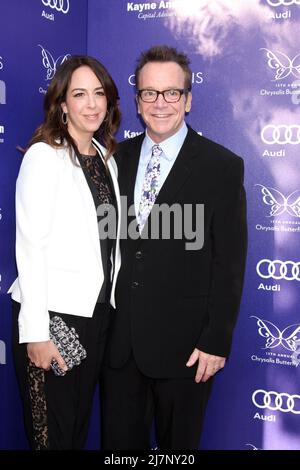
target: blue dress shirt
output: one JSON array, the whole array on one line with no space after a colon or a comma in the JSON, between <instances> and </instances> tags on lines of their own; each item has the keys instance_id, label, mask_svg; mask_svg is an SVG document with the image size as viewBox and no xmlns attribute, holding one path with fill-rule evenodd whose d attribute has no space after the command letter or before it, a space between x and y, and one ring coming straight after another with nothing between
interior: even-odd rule
<instances>
[{"instance_id":1,"label":"blue dress shirt","mask_svg":"<svg viewBox=\"0 0 300 470\"><path fill-rule=\"evenodd\" d=\"M159 143L159 145L163 151L160 157L160 176L158 184L158 192L159 192L165 181L177 157L185 139L188 131L186 124L184 123L178 132L167 139ZM152 147L157 144L149 137L147 130L146 129L146 134L142 145L138 168L135 185L134 197L135 213L138 214L144 179L148 163L151 157Z\"/></svg>"}]
</instances>

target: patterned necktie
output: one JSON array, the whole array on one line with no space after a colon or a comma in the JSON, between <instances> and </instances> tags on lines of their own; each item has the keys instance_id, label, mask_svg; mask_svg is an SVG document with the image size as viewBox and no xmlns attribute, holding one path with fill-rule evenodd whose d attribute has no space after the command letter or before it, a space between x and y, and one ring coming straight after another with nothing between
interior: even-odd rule
<instances>
[{"instance_id":1,"label":"patterned necktie","mask_svg":"<svg viewBox=\"0 0 300 470\"><path fill-rule=\"evenodd\" d=\"M143 184L142 193L140 202L139 207L138 221L139 231L141 233L148 217L154 204L158 191L158 183L160 175L160 156L162 153L162 149L157 145L152 146L152 154L147 167Z\"/></svg>"}]
</instances>

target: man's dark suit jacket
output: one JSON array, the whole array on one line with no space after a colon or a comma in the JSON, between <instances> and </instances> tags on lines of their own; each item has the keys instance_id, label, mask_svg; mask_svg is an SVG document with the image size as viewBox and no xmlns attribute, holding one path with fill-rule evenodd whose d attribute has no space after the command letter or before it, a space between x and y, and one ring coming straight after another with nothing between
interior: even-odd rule
<instances>
[{"instance_id":1,"label":"man's dark suit jacket","mask_svg":"<svg viewBox=\"0 0 300 470\"><path fill-rule=\"evenodd\" d=\"M186 239L154 239L121 240L121 250L122 264L116 288L116 301L117 309L113 316L112 330L108 339L108 355L110 366L119 368L123 365L132 351L138 366L145 375L155 378L172 378L189 377L195 375L195 368L187 368L185 364L195 347L210 354L227 357L230 351L233 329L237 318L242 290L246 253L246 204L243 183L243 161L227 149L201 136L189 128L187 136L172 168L156 199L156 204L204 204L205 219L204 226L204 247L196 251L187 251L185 247ZM142 142L145 134L120 143L117 159L121 196L127 196L128 207L134 204L134 189ZM134 223L135 217L128 218L128 223Z\"/></svg>"}]
</instances>

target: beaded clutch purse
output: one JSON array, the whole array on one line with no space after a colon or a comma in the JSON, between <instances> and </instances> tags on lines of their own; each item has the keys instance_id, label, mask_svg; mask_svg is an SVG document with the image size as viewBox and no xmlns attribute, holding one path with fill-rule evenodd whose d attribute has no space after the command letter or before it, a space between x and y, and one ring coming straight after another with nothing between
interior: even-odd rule
<instances>
[{"instance_id":1,"label":"beaded clutch purse","mask_svg":"<svg viewBox=\"0 0 300 470\"><path fill-rule=\"evenodd\" d=\"M83 359L85 359L87 355L86 351L80 342L79 343L78 335L73 327L71 328L68 327L61 317L55 315L50 321L50 339L53 341L64 360L69 370L70 370L75 366L79 365ZM55 375L61 376L65 375L67 371L62 370L59 366L56 360L52 360L51 367Z\"/></svg>"}]
</instances>

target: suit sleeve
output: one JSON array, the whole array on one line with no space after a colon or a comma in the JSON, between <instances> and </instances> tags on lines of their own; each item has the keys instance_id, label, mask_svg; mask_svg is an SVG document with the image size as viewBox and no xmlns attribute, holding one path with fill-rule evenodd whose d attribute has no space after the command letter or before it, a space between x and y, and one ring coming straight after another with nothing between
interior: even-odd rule
<instances>
[{"instance_id":1,"label":"suit sleeve","mask_svg":"<svg viewBox=\"0 0 300 470\"><path fill-rule=\"evenodd\" d=\"M211 279L208 302L208 310L207 323L200 337L196 347L204 352L224 357L229 355L231 346L233 330L237 319L242 292L246 258L247 244L246 199L243 183L244 168L242 159L235 157L222 177L222 184L216 200L211 229L212 247L212 264Z\"/></svg>"},{"instance_id":2,"label":"suit sleeve","mask_svg":"<svg viewBox=\"0 0 300 470\"><path fill-rule=\"evenodd\" d=\"M30 147L23 159L16 185L16 256L21 297L21 308L19 318L19 343L36 342L49 340L49 317L47 306L48 285L47 280L47 246L49 234L51 229L56 199L59 174L58 159L53 148L43 143L38 143Z\"/></svg>"}]
</instances>

